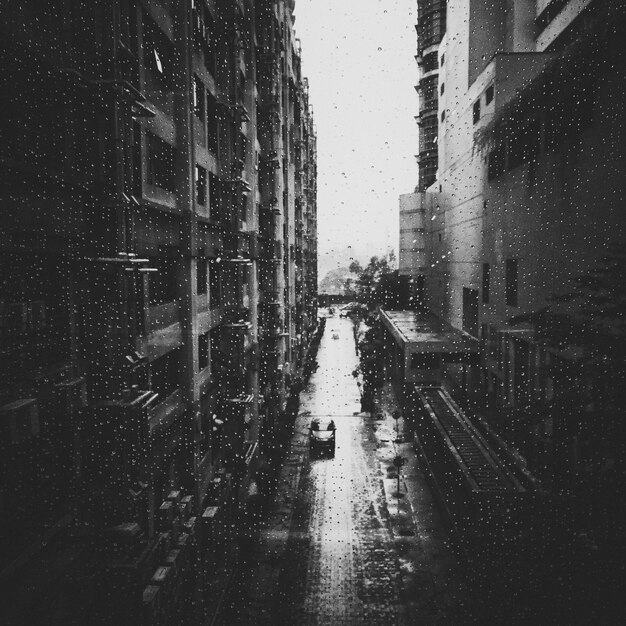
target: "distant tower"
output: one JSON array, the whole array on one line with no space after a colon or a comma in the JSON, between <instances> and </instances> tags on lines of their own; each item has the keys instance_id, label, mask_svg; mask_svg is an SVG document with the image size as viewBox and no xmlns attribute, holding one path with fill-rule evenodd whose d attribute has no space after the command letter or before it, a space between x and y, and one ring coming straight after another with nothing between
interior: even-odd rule
<instances>
[{"instance_id":1,"label":"distant tower","mask_svg":"<svg viewBox=\"0 0 626 626\"><path fill-rule=\"evenodd\" d=\"M440 62L438 50L446 29L446 0L417 0L417 9L418 17L416 26L417 36L417 50L416 59L419 69L419 82L416 87L419 97L419 114L416 118L419 126L419 153L417 157L419 172L419 179L418 190L423 191L435 181L436 177L438 157L437 150L438 120L438 77Z\"/></svg>"}]
</instances>

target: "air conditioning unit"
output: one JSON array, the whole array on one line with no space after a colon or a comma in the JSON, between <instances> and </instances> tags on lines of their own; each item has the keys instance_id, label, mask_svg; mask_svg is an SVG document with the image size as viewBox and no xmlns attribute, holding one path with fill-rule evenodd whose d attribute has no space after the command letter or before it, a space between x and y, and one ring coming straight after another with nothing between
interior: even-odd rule
<instances>
[{"instance_id":1,"label":"air conditioning unit","mask_svg":"<svg viewBox=\"0 0 626 626\"><path fill-rule=\"evenodd\" d=\"M20 399L0 407L0 425L1 439L6 442L12 444L17 444L27 440L39 434L40 428L38 412L38 407L36 399L31 398L29 399Z\"/></svg>"},{"instance_id":2,"label":"air conditioning unit","mask_svg":"<svg viewBox=\"0 0 626 626\"><path fill-rule=\"evenodd\" d=\"M69 413L73 414L87 406L87 388L85 379L81 377L62 382L54 385L54 392L59 401L61 407Z\"/></svg>"}]
</instances>

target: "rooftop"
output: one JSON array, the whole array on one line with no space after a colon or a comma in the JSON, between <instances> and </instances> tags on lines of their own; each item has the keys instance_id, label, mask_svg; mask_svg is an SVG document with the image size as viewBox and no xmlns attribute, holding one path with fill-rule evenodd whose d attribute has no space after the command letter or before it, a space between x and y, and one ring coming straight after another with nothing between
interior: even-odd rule
<instances>
[{"instance_id":1,"label":"rooftop","mask_svg":"<svg viewBox=\"0 0 626 626\"><path fill-rule=\"evenodd\" d=\"M478 353L478 341L466 333L454 328L430 313L420 313L413 311L381 311L382 321L394 337L397 343L401 344L405 349L409 343L423 352Z\"/></svg>"}]
</instances>

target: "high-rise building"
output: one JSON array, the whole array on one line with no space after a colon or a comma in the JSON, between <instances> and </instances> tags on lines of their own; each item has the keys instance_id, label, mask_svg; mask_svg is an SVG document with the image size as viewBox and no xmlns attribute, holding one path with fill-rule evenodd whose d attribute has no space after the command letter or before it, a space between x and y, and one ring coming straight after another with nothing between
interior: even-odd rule
<instances>
[{"instance_id":1,"label":"high-rise building","mask_svg":"<svg viewBox=\"0 0 626 626\"><path fill-rule=\"evenodd\" d=\"M137 620L144 595L145 610L178 611L159 585L146 592L156 568L167 565L168 550L189 551L187 563L204 563L194 570L200 595L216 597L232 566L237 520L258 469L271 458L289 394L298 388L312 330L317 323L316 276L316 141L306 82L300 70L300 47L293 30L293 1L195 0L175 3L163 0L93 1L54 8L6 2L0 10L2 42L2 141L0 311L2 326L0 412L3 475L0 493L2 536L14 538L2 570L26 552L45 527L70 527L72 536L91 537L99 549L84 549L79 586L86 598L97 587L115 619ZM166 575L174 577L179 569L172 564Z\"/></svg>"},{"instance_id":2,"label":"high-rise building","mask_svg":"<svg viewBox=\"0 0 626 626\"><path fill-rule=\"evenodd\" d=\"M419 98L419 113L416 118L419 128L419 153L416 157L419 169L418 191L423 191L433 183L437 175L438 103L439 88L438 75L440 65L445 61L439 54L439 45L445 33L446 25L446 0L417 0L417 50L416 59L419 70L419 79L416 88Z\"/></svg>"},{"instance_id":3,"label":"high-rise building","mask_svg":"<svg viewBox=\"0 0 626 626\"><path fill-rule=\"evenodd\" d=\"M494 415L493 423L526 456L534 469L558 466L578 471L586 462L590 417L606 414L609 408L585 364L585 349L575 335L555 346L556 323L573 310L556 306L554 297L576 288L571 279L601 268L612 241L623 246L626 227L622 205L625 191L624 104L624 16L622 2L519 0L495 3L490 0L455 0L447 3L446 32L437 49L438 178L416 199L425 231L413 233L413 250L425 251L423 276L426 304L439 318L481 342L481 363L444 365L445 385L488 416ZM578 409L577 426L554 422L551 407L565 405L568 400ZM400 264L409 267L413 260L401 253ZM606 441L599 446L606 450L617 444ZM557 430L561 441L555 444Z\"/></svg>"}]
</instances>

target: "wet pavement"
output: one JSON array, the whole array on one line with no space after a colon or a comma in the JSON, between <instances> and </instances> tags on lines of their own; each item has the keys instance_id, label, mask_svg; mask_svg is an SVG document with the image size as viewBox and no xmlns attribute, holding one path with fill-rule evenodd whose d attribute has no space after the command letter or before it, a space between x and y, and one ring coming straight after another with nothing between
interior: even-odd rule
<instances>
[{"instance_id":1,"label":"wet pavement","mask_svg":"<svg viewBox=\"0 0 626 626\"><path fill-rule=\"evenodd\" d=\"M329 318L318 355L319 366L301 395L301 403L289 452L256 550L241 564L214 624L385 625L462 623L464 596L457 564L410 443L397 443L392 414L396 402L388 388L381 399L382 420L360 412L360 391L352 372L358 364L350 319ZM335 456L309 456L308 425L316 417L332 417L337 427ZM408 459L400 478L402 498L397 498L397 475L391 461L397 453Z\"/></svg>"}]
</instances>

